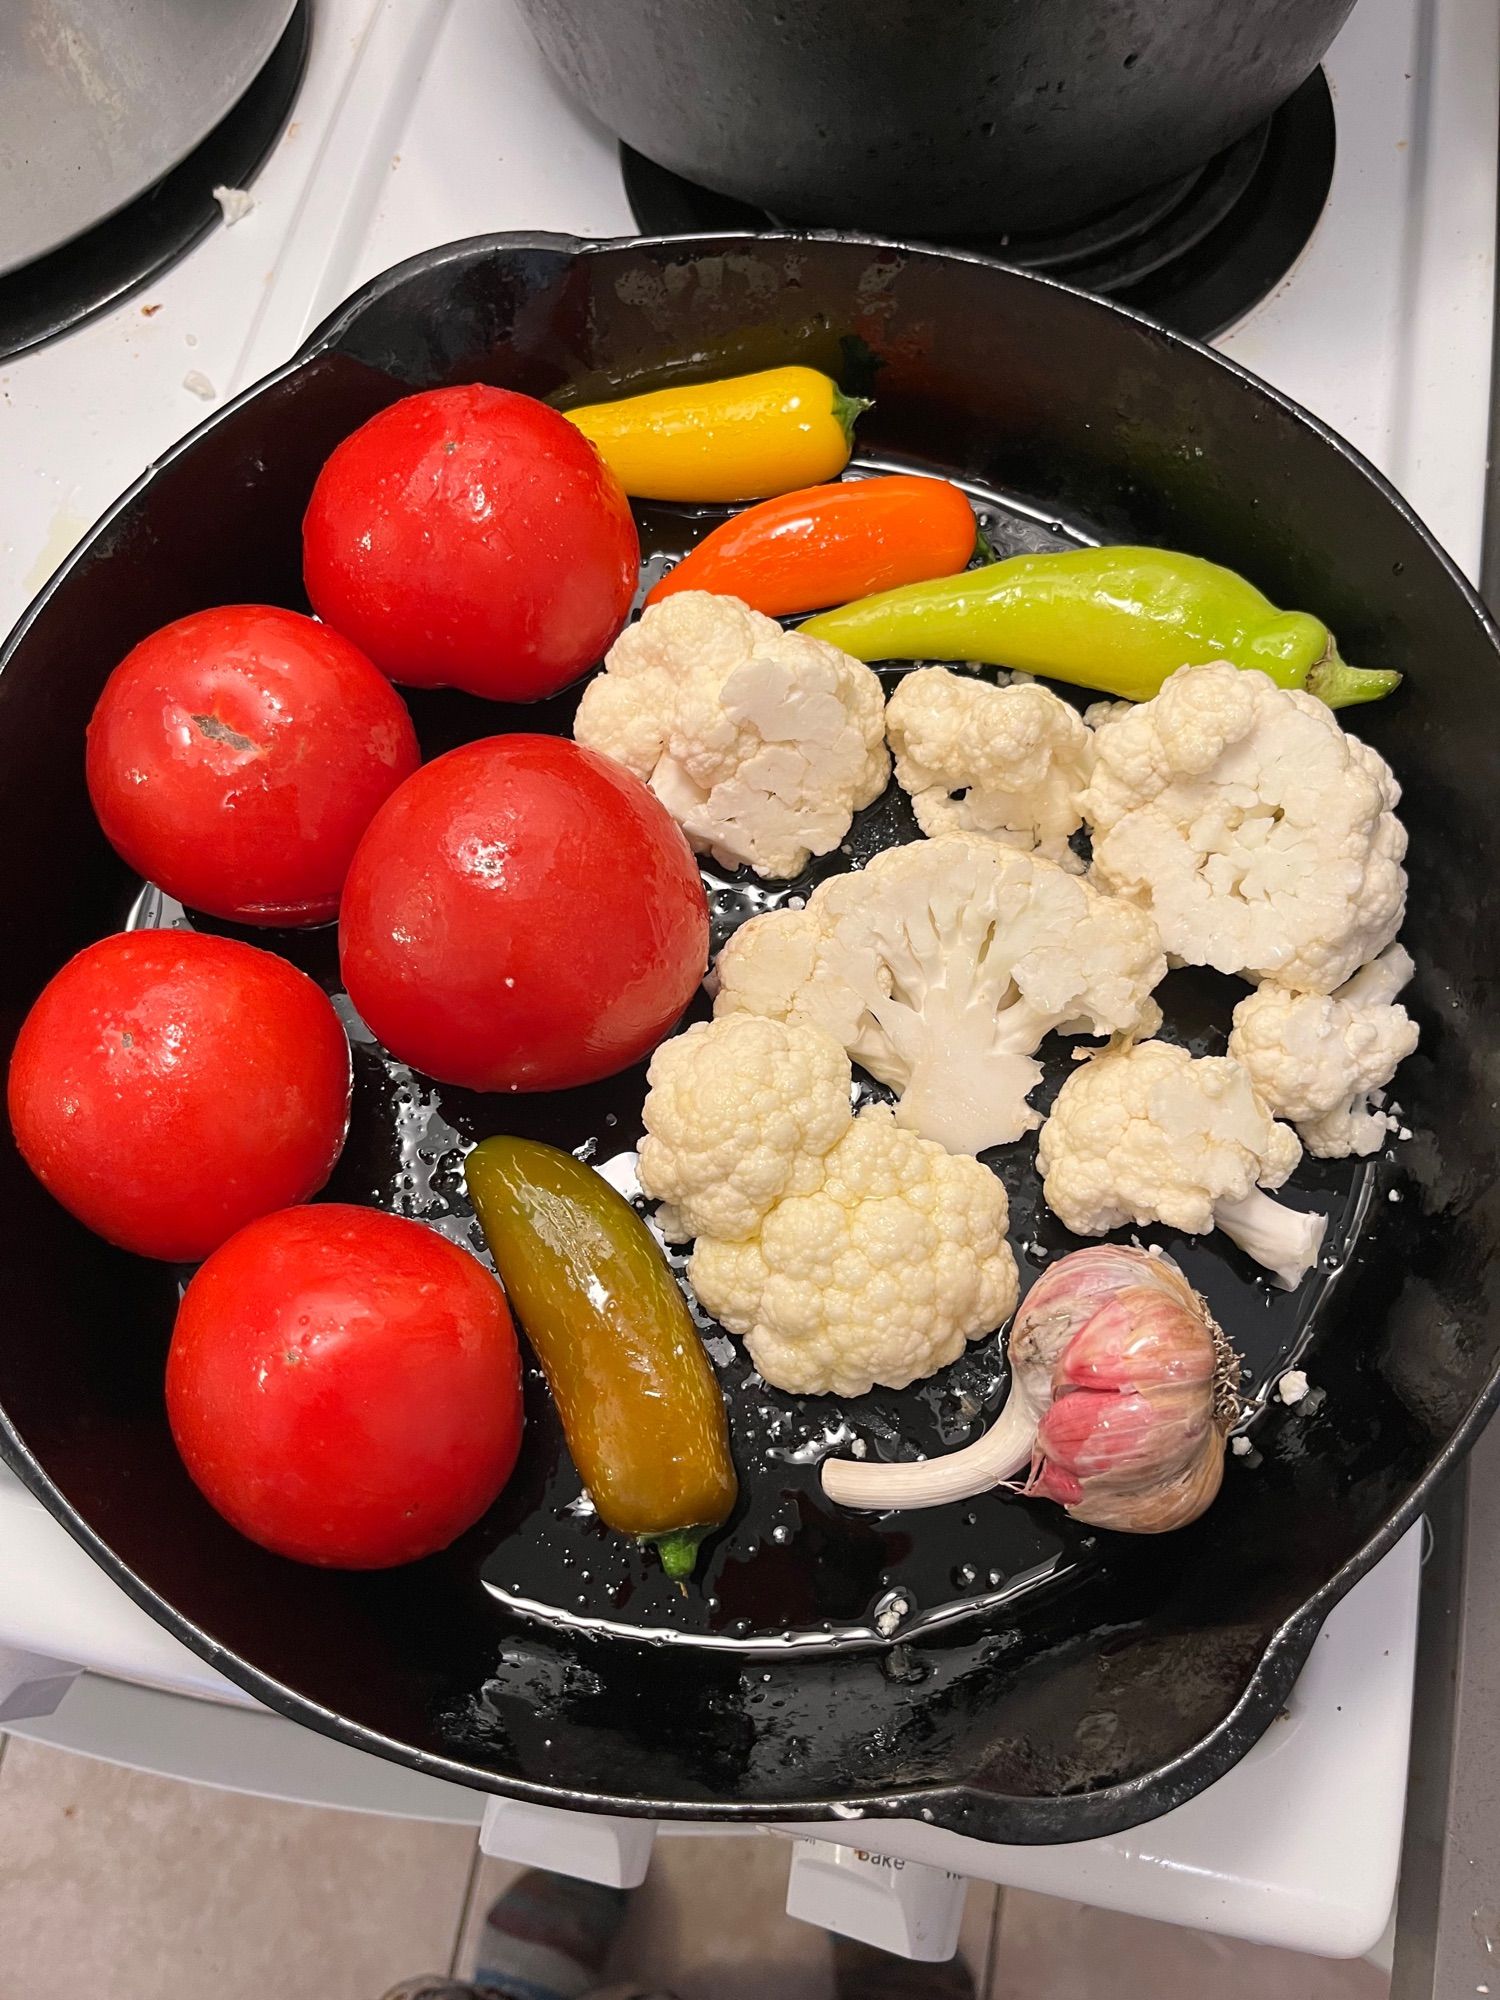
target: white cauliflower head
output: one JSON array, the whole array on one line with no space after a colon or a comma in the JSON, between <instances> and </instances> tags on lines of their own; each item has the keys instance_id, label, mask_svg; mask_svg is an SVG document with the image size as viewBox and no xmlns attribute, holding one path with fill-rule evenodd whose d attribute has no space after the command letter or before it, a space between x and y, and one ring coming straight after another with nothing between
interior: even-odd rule
<instances>
[{"instance_id":1,"label":"white cauliflower head","mask_svg":"<svg viewBox=\"0 0 1500 2000\"><path fill-rule=\"evenodd\" d=\"M973 834L954 834L884 850L861 871L835 876L817 887L804 910L770 912L745 924L719 955L716 1013L742 1011L819 1025L880 1081L901 1092L897 1122L957 1153L974 1153L1015 1139L1040 1121L1025 1100L1042 1074L1033 1054L1049 1030L1104 1035L1154 1032L1161 1018L1150 996L1166 965L1150 916L1044 861Z\"/></svg>"},{"instance_id":2,"label":"white cauliflower head","mask_svg":"<svg viewBox=\"0 0 1500 2000\"><path fill-rule=\"evenodd\" d=\"M817 1029L741 1013L691 1027L659 1046L650 1065L637 1170L643 1193L662 1202L657 1219L670 1241L706 1234L733 1241L750 1235L774 1203L787 1194L809 1194L821 1181L824 1157L846 1131L851 1120L849 1061L841 1045Z\"/></svg>"},{"instance_id":3,"label":"white cauliflower head","mask_svg":"<svg viewBox=\"0 0 1500 2000\"><path fill-rule=\"evenodd\" d=\"M1037 683L998 685L936 667L914 670L901 680L887 704L886 727L898 782L911 796L915 817L926 835L969 830L1042 855L1075 873L1083 868L1068 842L1083 820L1080 799L1092 769L1092 733L1074 709Z\"/></svg>"},{"instance_id":4,"label":"white cauliflower head","mask_svg":"<svg viewBox=\"0 0 1500 2000\"><path fill-rule=\"evenodd\" d=\"M1037 1157L1047 1203L1072 1232L1092 1237L1126 1225L1160 1222L1192 1234L1221 1228L1290 1289L1317 1255L1327 1219L1283 1208L1258 1191L1283 1185L1302 1155L1295 1133L1270 1117L1241 1064L1227 1057L1195 1059L1181 1047L1150 1040L1094 1057L1065 1082L1039 1138Z\"/></svg>"},{"instance_id":5,"label":"white cauliflower head","mask_svg":"<svg viewBox=\"0 0 1500 2000\"><path fill-rule=\"evenodd\" d=\"M1094 874L1102 887L1135 900L1154 914L1170 957L1312 992L1330 992L1394 938L1404 911L1406 833L1394 813L1400 790L1383 759L1342 729L1330 709L1311 696L1278 688L1266 675L1220 663L1178 670L1155 697L1095 730L1095 768L1082 805L1093 830Z\"/></svg>"},{"instance_id":6,"label":"white cauliflower head","mask_svg":"<svg viewBox=\"0 0 1500 2000\"><path fill-rule=\"evenodd\" d=\"M1083 711L1083 719L1089 730L1098 730L1105 722L1117 719L1131 712L1138 704L1130 700L1110 697L1099 699L1087 705Z\"/></svg>"},{"instance_id":7,"label":"white cauliflower head","mask_svg":"<svg viewBox=\"0 0 1500 2000\"><path fill-rule=\"evenodd\" d=\"M1414 973L1413 963L1404 948L1395 944L1331 995L1297 993L1267 981L1235 1008L1228 1050L1246 1069L1260 1098L1275 1115L1294 1121L1308 1151L1321 1158L1372 1154L1383 1144L1394 1120L1371 1106L1368 1094L1389 1084L1399 1064L1416 1049L1420 1030L1396 999Z\"/></svg>"},{"instance_id":8,"label":"white cauliflower head","mask_svg":"<svg viewBox=\"0 0 1500 2000\"><path fill-rule=\"evenodd\" d=\"M898 1390L950 1363L973 1341L1001 1325L1015 1307L1017 1268L1007 1240L1008 1206L1000 1180L973 1158L958 1157L898 1126L886 1106L864 1109L823 1161L823 1180L816 1192L783 1198L768 1212L757 1234L737 1243L700 1236L689 1266L690 1279L703 1306L744 1342L765 1381L789 1393L858 1396L877 1385Z\"/></svg>"},{"instance_id":9,"label":"white cauliflower head","mask_svg":"<svg viewBox=\"0 0 1500 2000\"><path fill-rule=\"evenodd\" d=\"M732 597L684 590L651 607L620 636L579 702L574 731L577 741L618 760L651 787L699 852L708 852L725 867L749 866L764 877L789 877L842 840L856 811L878 798L888 779L882 687L871 669L828 643L790 631Z\"/></svg>"}]
</instances>

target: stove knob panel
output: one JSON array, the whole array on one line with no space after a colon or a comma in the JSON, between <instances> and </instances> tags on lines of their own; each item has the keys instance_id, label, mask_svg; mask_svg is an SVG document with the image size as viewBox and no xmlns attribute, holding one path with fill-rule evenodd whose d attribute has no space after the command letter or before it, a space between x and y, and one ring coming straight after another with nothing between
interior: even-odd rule
<instances>
[{"instance_id":1,"label":"stove knob panel","mask_svg":"<svg viewBox=\"0 0 1500 2000\"><path fill-rule=\"evenodd\" d=\"M789 1915L913 1960L940 1961L952 1958L957 1948L967 1885L965 1878L947 1870L838 1843L794 1835L787 1901Z\"/></svg>"},{"instance_id":2,"label":"stove knob panel","mask_svg":"<svg viewBox=\"0 0 1500 2000\"><path fill-rule=\"evenodd\" d=\"M656 1830L650 1821L574 1812L496 1797L487 1802L479 1836L480 1850L489 1856L612 1887L634 1888L646 1879Z\"/></svg>"}]
</instances>

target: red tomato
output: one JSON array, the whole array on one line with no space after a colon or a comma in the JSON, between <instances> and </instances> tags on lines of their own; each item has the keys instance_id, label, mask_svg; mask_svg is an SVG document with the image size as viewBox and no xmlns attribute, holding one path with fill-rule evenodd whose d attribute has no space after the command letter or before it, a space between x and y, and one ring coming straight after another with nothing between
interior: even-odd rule
<instances>
[{"instance_id":1,"label":"red tomato","mask_svg":"<svg viewBox=\"0 0 1500 2000\"><path fill-rule=\"evenodd\" d=\"M181 931L141 931L106 937L75 956L47 984L23 1024L12 1055L8 1091L10 1119L21 1155L50 1193L84 1224L109 1240L140 1255L196 1262L252 1218L307 1198L326 1182L346 1136L351 1083L349 1046L332 1004L311 979L280 958L244 943Z\"/></svg>"},{"instance_id":2,"label":"red tomato","mask_svg":"<svg viewBox=\"0 0 1500 2000\"><path fill-rule=\"evenodd\" d=\"M626 495L591 443L566 419L529 397L498 388L472 385L414 394L379 413L337 447L319 474L303 525L305 584L318 615L354 640L391 679L416 686L452 686L504 701L533 701L559 690L599 660L625 623L637 581L640 546Z\"/></svg>"},{"instance_id":3,"label":"red tomato","mask_svg":"<svg viewBox=\"0 0 1500 2000\"><path fill-rule=\"evenodd\" d=\"M164 627L137 645L110 676L88 728L87 779L94 808L107 838L133 869L192 908L251 923L293 925L325 922L335 914L349 859L377 807L421 761L415 734L401 697L351 642L299 613L243 604L196 613Z\"/></svg>"},{"instance_id":4,"label":"red tomato","mask_svg":"<svg viewBox=\"0 0 1500 2000\"><path fill-rule=\"evenodd\" d=\"M211 1504L244 1535L283 1556L332 1567L368 1569L409 1562L445 1547L488 1509L514 1468L522 1430L521 1370L515 1333L500 1286L475 1257L422 1224L358 1206L322 1204L269 1215L251 1223L218 1249L193 1278L180 1304L168 1358L165 1396L172 1433L189 1474Z\"/></svg>"},{"instance_id":5,"label":"red tomato","mask_svg":"<svg viewBox=\"0 0 1500 2000\"><path fill-rule=\"evenodd\" d=\"M707 961L708 918L701 878L683 835L655 797L624 768L563 738L520 734L477 741L438 758L407 781L376 816L351 865L340 916L341 963L350 998L374 1034L392 1053L433 1077L482 1090L543 1090L579 1084L613 1073L644 1056L677 1020L701 979Z\"/></svg>"}]
</instances>

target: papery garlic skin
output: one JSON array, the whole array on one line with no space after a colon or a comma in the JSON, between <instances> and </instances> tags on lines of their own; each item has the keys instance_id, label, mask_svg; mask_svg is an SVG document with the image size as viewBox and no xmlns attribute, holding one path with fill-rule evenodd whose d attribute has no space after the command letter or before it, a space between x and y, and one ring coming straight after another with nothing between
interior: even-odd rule
<instances>
[{"instance_id":1,"label":"papery garlic skin","mask_svg":"<svg viewBox=\"0 0 1500 2000\"><path fill-rule=\"evenodd\" d=\"M895 1465L830 1459L823 1464L823 1488L837 1503L874 1509L927 1506L964 1498L1008 1481L1029 1464L1025 1493L1054 1500L1082 1523L1123 1532L1156 1533L1183 1526L1208 1508L1221 1483L1226 1437L1238 1411L1238 1362L1204 1303L1169 1257L1105 1243L1072 1253L1052 1265L1027 1295L1011 1329L1009 1353L1012 1381L1007 1402L983 1438L961 1451L933 1460Z\"/></svg>"},{"instance_id":2,"label":"papery garlic skin","mask_svg":"<svg viewBox=\"0 0 1500 2000\"><path fill-rule=\"evenodd\" d=\"M1204 1304L1169 1258L1117 1246L1098 1246L1061 1260L1025 1301L1011 1332L1011 1368L1025 1368L1031 1356L1054 1355L1050 1401L1038 1429L1027 1492L1053 1499L1089 1525L1136 1533L1164 1532L1196 1518L1216 1496L1222 1476L1226 1423L1220 1424L1219 1385L1225 1366L1225 1342Z\"/></svg>"}]
</instances>

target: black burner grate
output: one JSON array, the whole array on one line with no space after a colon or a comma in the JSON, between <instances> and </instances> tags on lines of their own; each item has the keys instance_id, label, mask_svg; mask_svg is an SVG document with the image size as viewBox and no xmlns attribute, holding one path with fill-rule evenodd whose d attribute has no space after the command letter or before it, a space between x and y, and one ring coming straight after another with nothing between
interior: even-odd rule
<instances>
[{"instance_id":1,"label":"black burner grate","mask_svg":"<svg viewBox=\"0 0 1500 2000\"><path fill-rule=\"evenodd\" d=\"M957 245L1132 305L1181 331L1206 339L1225 330L1275 287L1306 245L1326 202L1336 153L1332 96L1319 70L1264 125L1190 175L1061 231L962 241ZM682 234L786 226L765 212L696 185L621 147L625 188L639 227L651 234Z\"/></svg>"},{"instance_id":2,"label":"black burner grate","mask_svg":"<svg viewBox=\"0 0 1500 2000\"><path fill-rule=\"evenodd\" d=\"M0 277L0 361L24 353L106 310L172 265L222 218L211 191L214 186L245 187L262 164L280 135L300 85L309 44L311 0L301 0L273 53L236 105L187 158L128 206L51 253Z\"/></svg>"}]
</instances>

